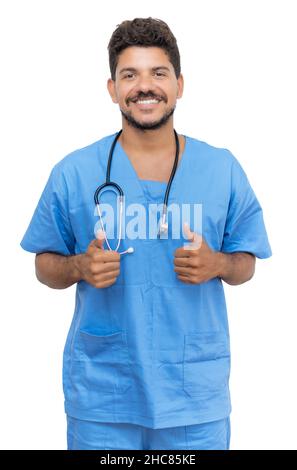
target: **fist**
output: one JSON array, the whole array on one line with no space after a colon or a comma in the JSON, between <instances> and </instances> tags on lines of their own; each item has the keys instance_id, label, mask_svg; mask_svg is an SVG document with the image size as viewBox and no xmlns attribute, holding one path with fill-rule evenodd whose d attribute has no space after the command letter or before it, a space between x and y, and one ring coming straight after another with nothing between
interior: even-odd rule
<instances>
[{"instance_id":1,"label":"fist","mask_svg":"<svg viewBox=\"0 0 297 470\"><path fill-rule=\"evenodd\" d=\"M110 286L115 283L120 271L120 256L116 251L105 250L103 246L104 242L104 236L102 231L98 231L98 238L91 241L86 252L80 256L79 265L79 269L82 279L97 288L105 288Z\"/></svg>"},{"instance_id":2,"label":"fist","mask_svg":"<svg viewBox=\"0 0 297 470\"><path fill-rule=\"evenodd\" d=\"M191 231L188 224L184 223L184 231L190 243L187 246L176 249L174 255L174 270L176 273L179 280L186 283L193 284L199 284L218 276L219 272L219 253L212 250L201 236Z\"/></svg>"}]
</instances>

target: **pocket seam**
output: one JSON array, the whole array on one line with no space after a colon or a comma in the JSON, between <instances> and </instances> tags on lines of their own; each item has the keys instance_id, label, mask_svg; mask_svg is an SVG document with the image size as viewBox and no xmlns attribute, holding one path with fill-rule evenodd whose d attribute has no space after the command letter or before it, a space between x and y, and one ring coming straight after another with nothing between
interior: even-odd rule
<instances>
[{"instance_id":1,"label":"pocket seam","mask_svg":"<svg viewBox=\"0 0 297 470\"><path fill-rule=\"evenodd\" d=\"M185 393L191 397L201 397L206 396L210 393L214 393L223 390L227 383L224 383L209 387L199 383L199 379L194 383L190 381L191 374L190 369L195 364L202 364L207 362L214 363L227 358L230 359L230 355L228 347L228 336L223 335L221 332L207 332L203 333L199 332L200 333L193 333L184 335L183 373L183 389ZM222 349L223 353L219 355L214 354L209 357L203 358L203 350L200 354L201 357L199 358L199 351L198 349L194 355L194 359L196 355L196 360L186 360L186 358L193 357L193 349L194 351L196 341L194 341L195 338L199 339L199 345L206 345L212 343L215 351L216 346L220 344L225 346ZM229 371L230 365L228 360L228 368L225 364L227 381L228 382ZM209 371L209 375L211 378L211 371ZM224 337L226 341L222 341Z\"/></svg>"},{"instance_id":2,"label":"pocket seam","mask_svg":"<svg viewBox=\"0 0 297 470\"><path fill-rule=\"evenodd\" d=\"M107 335L97 335L83 330L79 330L79 356L80 368L82 364L88 362L99 363L101 362L90 358L85 350L82 343L88 338L94 343L98 342L102 344L105 342L106 344L103 349L108 348L112 351L120 351L120 354L116 364L111 365L114 369L114 383L111 387L110 393L124 394L132 385L131 374L130 376L131 364L127 340L127 333L121 330ZM98 388L107 393L104 386L99 382ZM118 369L119 367L126 375L122 379ZM115 338L119 338L116 344L111 343ZM107 342L103 341L107 338Z\"/></svg>"}]
</instances>

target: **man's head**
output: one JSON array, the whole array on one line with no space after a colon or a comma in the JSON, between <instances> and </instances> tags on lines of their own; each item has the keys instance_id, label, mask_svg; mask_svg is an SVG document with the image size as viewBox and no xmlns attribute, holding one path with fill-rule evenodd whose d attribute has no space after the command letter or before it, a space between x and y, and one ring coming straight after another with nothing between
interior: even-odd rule
<instances>
[{"instance_id":1,"label":"man's head","mask_svg":"<svg viewBox=\"0 0 297 470\"><path fill-rule=\"evenodd\" d=\"M157 129L169 121L175 110L176 100L182 96L183 86L183 78L180 72L180 58L176 40L166 23L160 20L151 18L137 18L131 21L123 21L113 33L108 46L111 77L108 81L108 89L114 103L118 103L124 119L134 127L142 130Z\"/></svg>"}]
</instances>

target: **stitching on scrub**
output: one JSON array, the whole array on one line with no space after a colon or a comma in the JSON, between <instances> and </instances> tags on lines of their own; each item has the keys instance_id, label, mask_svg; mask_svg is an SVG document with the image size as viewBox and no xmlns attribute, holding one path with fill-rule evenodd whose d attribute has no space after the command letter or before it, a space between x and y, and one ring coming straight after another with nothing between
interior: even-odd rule
<instances>
[{"instance_id":1,"label":"stitching on scrub","mask_svg":"<svg viewBox=\"0 0 297 470\"><path fill-rule=\"evenodd\" d=\"M67 450L71 450L73 446L73 435L72 422L73 418L68 415L67 416Z\"/></svg>"},{"instance_id":2,"label":"stitching on scrub","mask_svg":"<svg viewBox=\"0 0 297 470\"><path fill-rule=\"evenodd\" d=\"M186 444L185 446L188 451L190 449L188 439L188 435L187 430L188 426L186 426L188 425L184 426L185 434L185 444Z\"/></svg>"},{"instance_id":3,"label":"stitching on scrub","mask_svg":"<svg viewBox=\"0 0 297 470\"><path fill-rule=\"evenodd\" d=\"M116 281L117 282L113 285L116 286L136 286L134 287L144 286L148 283L147 281L140 283L129 283L125 282L121 283Z\"/></svg>"},{"instance_id":4,"label":"stitching on scrub","mask_svg":"<svg viewBox=\"0 0 297 470\"><path fill-rule=\"evenodd\" d=\"M78 330L77 350L79 354L79 359L72 359L72 366L74 370L74 363L81 368L81 375L82 373L82 369L90 360L87 355L85 341L91 341L99 343L105 338L109 338L116 335L116 338L120 337L120 340L116 340L120 346L118 349L113 347L110 349L114 352L120 351L120 357L113 367L116 365L115 376L118 380L117 385L115 385L109 390L104 390L101 383L101 391L107 395L114 394L123 395L132 387L131 366L132 368L131 355L129 349L127 338L127 332L123 330L118 331L110 335L93 335L82 330ZM100 365L100 360L92 359L92 364L96 365L96 364ZM119 373L118 368L125 373L123 378ZM116 412L115 409L116 404L114 402L114 413ZM113 346L112 342L111 346Z\"/></svg>"},{"instance_id":5,"label":"stitching on scrub","mask_svg":"<svg viewBox=\"0 0 297 470\"><path fill-rule=\"evenodd\" d=\"M141 424L141 446L143 451L146 447L146 443L147 439L145 439L144 434L147 438L147 429L143 426Z\"/></svg>"},{"instance_id":6,"label":"stitching on scrub","mask_svg":"<svg viewBox=\"0 0 297 470\"><path fill-rule=\"evenodd\" d=\"M74 418L73 421L74 421L73 424L73 434L72 449L74 450L76 449L76 445L78 442L76 429L78 424L78 420Z\"/></svg>"},{"instance_id":7,"label":"stitching on scrub","mask_svg":"<svg viewBox=\"0 0 297 470\"><path fill-rule=\"evenodd\" d=\"M185 289L192 289L196 287L197 289L197 285L193 284L185 284L183 285L181 281L178 280L178 282L173 282L170 284L161 283L157 284L153 282L153 280L151 281L154 287L165 287L170 288L177 287Z\"/></svg>"},{"instance_id":8,"label":"stitching on scrub","mask_svg":"<svg viewBox=\"0 0 297 470\"><path fill-rule=\"evenodd\" d=\"M107 443L108 430L107 423L105 423L105 429L102 446L103 450L108 450Z\"/></svg>"},{"instance_id":9,"label":"stitching on scrub","mask_svg":"<svg viewBox=\"0 0 297 470\"><path fill-rule=\"evenodd\" d=\"M158 420L161 422L164 421L166 422L168 417L175 418L176 418L176 411L175 411L171 413L166 413L166 416L162 415L155 415L154 419L148 416L139 414L135 414L130 412L129 415L130 416L149 419L147 420L151 422ZM215 414L214 415L207 413L206 412L206 418L204 418L201 422L199 421L191 424L200 424L215 421L222 419L224 419L226 416L225 412L222 416L220 414L219 416ZM106 421L110 420L110 415L102 414L101 415L100 410L95 409L97 410L92 410L92 415L96 414L99 410L99 413L100 417ZM126 413L116 412L116 416L127 416L127 411ZM130 423L133 424L137 424L141 426L148 426L143 424L135 423ZM112 422L116 424L117 421ZM205 416L201 414L200 417L201 419L201 416ZM168 427L173 427L171 426L165 426ZM86 410L81 410L84 411Z\"/></svg>"},{"instance_id":10,"label":"stitching on scrub","mask_svg":"<svg viewBox=\"0 0 297 470\"><path fill-rule=\"evenodd\" d=\"M173 412L169 414L167 413L165 417L164 414L161 414L155 415L155 417L162 420L167 420L165 419L169 416L176 417L176 411ZM146 415L136 414L129 412L129 415L132 416L136 417L147 418L151 421L153 421L153 420L150 416ZM99 410L96 409L91 411L96 414L99 411L99 415L107 418L103 418L107 420L110 419L110 415L105 415L107 414L102 415L100 412L100 410ZM216 414L214 418L207 419L209 420L205 421L202 422L216 421L214 420L224 419L222 418L216 418ZM117 411L116 414L117 415L121 415L126 416L127 414L127 412L123 413ZM143 426L142 424L139 425ZM81 411L86 411L84 410L83 410ZM222 415L225 416L225 415L226 414ZM114 424L116 422L115 420Z\"/></svg>"},{"instance_id":11,"label":"stitching on scrub","mask_svg":"<svg viewBox=\"0 0 297 470\"><path fill-rule=\"evenodd\" d=\"M230 446L231 434L231 429L230 416L229 416L225 419L227 420L226 427L227 425L227 430L226 435L227 433L226 446L226 450L229 450Z\"/></svg>"}]
</instances>

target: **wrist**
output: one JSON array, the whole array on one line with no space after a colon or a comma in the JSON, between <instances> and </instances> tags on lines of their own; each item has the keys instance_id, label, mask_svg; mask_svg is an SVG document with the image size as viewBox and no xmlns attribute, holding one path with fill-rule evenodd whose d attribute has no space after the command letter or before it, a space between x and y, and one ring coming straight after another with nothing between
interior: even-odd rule
<instances>
[{"instance_id":1,"label":"wrist","mask_svg":"<svg viewBox=\"0 0 297 470\"><path fill-rule=\"evenodd\" d=\"M217 258L217 277L223 279L225 278L227 274L228 260L228 256L225 254L221 252L217 252L216 254Z\"/></svg>"},{"instance_id":2,"label":"wrist","mask_svg":"<svg viewBox=\"0 0 297 470\"><path fill-rule=\"evenodd\" d=\"M74 282L78 282L83 279L81 267L82 259L84 255L85 254L80 254L72 256L69 259L71 263L71 277L73 278Z\"/></svg>"}]
</instances>

